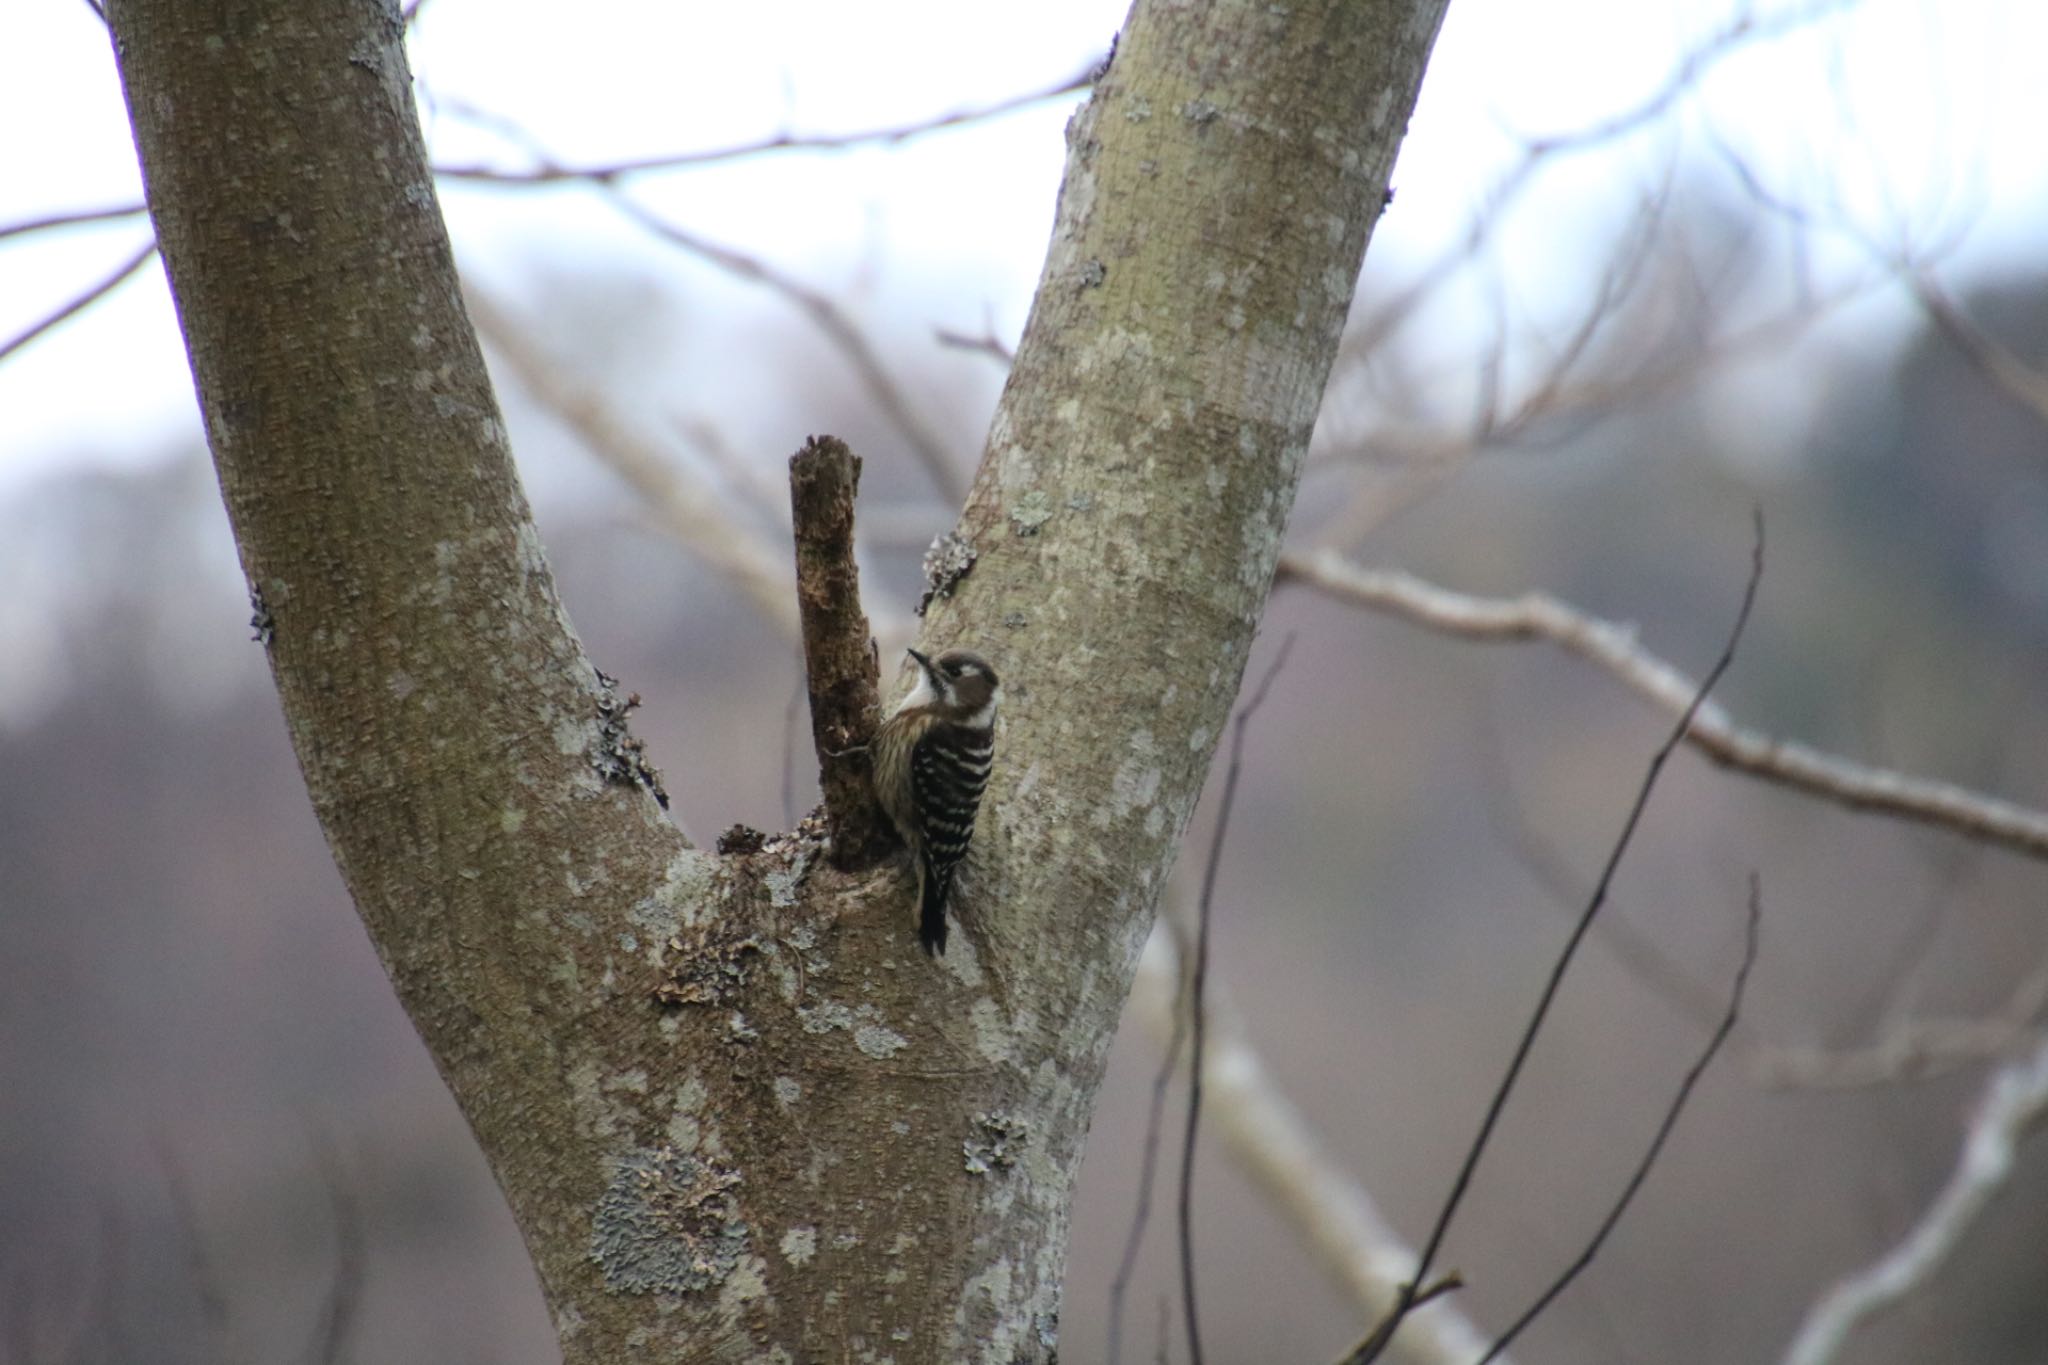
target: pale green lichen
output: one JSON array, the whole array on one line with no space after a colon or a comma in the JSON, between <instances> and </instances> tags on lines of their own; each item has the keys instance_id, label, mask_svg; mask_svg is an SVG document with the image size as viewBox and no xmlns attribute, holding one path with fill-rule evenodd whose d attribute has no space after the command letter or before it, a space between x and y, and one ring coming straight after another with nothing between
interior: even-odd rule
<instances>
[{"instance_id":1,"label":"pale green lichen","mask_svg":"<svg viewBox=\"0 0 2048 1365\"><path fill-rule=\"evenodd\" d=\"M717 1145L706 1142L707 1130L701 1116L708 1099L706 1088L700 1080L692 1076L678 1085L672 1099L672 1108L666 1131L670 1145L679 1152L691 1153Z\"/></svg>"},{"instance_id":2,"label":"pale green lichen","mask_svg":"<svg viewBox=\"0 0 2048 1365\"><path fill-rule=\"evenodd\" d=\"M965 1168L970 1175L984 1176L1014 1168L1021 1156L1031 1128L1025 1121L1006 1114L981 1111L973 1116L973 1131L962 1144Z\"/></svg>"},{"instance_id":3,"label":"pale green lichen","mask_svg":"<svg viewBox=\"0 0 2048 1365\"><path fill-rule=\"evenodd\" d=\"M798 902L798 891L811 866L816 850L813 845L805 844L799 848L787 867L768 870L762 875L762 882L769 892L770 904L778 908L793 908Z\"/></svg>"},{"instance_id":4,"label":"pale green lichen","mask_svg":"<svg viewBox=\"0 0 2048 1365\"><path fill-rule=\"evenodd\" d=\"M739 1174L667 1147L634 1150L612 1159L605 1189L593 1210L590 1257L601 1267L608 1287L618 1292L679 1294L708 1289L731 1276L746 1246L748 1231L731 1190L741 1182Z\"/></svg>"},{"instance_id":5,"label":"pale green lichen","mask_svg":"<svg viewBox=\"0 0 2048 1365\"><path fill-rule=\"evenodd\" d=\"M994 1000L983 996L970 1006L969 1020L973 1033L977 1052L988 1062L999 1065L1011 1061L1015 1052L1017 1035L1008 1018Z\"/></svg>"},{"instance_id":6,"label":"pale green lichen","mask_svg":"<svg viewBox=\"0 0 2048 1365\"><path fill-rule=\"evenodd\" d=\"M1027 493L1012 507L1009 516L1015 534L1024 537L1035 535L1054 513L1052 501L1041 489L1034 489Z\"/></svg>"},{"instance_id":7,"label":"pale green lichen","mask_svg":"<svg viewBox=\"0 0 2048 1365\"><path fill-rule=\"evenodd\" d=\"M908 1046L908 1040L894 1031L878 1025L869 1024L857 1027L853 1034L856 1047L865 1054L879 1060L891 1057Z\"/></svg>"},{"instance_id":8,"label":"pale green lichen","mask_svg":"<svg viewBox=\"0 0 2048 1365\"><path fill-rule=\"evenodd\" d=\"M786 1260L794 1267L800 1268L813 1259L816 1253L817 1238L815 1229L807 1226L791 1228L782 1238L779 1247Z\"/></svg>"}]
</instances>

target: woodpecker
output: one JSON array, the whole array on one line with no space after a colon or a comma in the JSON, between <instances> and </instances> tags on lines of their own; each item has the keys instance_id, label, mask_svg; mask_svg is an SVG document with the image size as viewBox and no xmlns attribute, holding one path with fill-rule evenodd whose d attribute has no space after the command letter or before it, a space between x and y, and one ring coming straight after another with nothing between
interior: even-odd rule
<instances>
[{"instance_id":1,"label":"woodpecker","mask_svg":"<svg viewBox=\"0 0 2048 1365\"><path fill-rule=\"evenodd\" d=\"M946 902L956 868L966 855L991 766L1000 683L992 667L976 653L955 649L930 657L914 649L907 651L918 667L917 682L878 729L873 745L875 791L880 804L911 851L919 888L919 938L927 954L942 955L947 940Z\"/></svg>"}]
</instances>

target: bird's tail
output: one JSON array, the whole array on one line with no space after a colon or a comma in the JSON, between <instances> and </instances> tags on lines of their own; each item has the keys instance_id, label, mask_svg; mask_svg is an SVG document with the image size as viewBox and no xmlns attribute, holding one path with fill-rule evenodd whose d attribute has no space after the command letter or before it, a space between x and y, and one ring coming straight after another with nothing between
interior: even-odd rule
<instances>
[{"instance_id":1,"label":"bird's tail","mask_svg":"<svg viewBox=\"0 0 2048 1365\"><path fill-rule=\"evenodd\" d=\"M944 954L948 931L945 915L945 906L952 877L950 868L942 872L927 865L923 868L919 932L920 941L926 953L934 957Z\"/></svg>"}]
</instances>

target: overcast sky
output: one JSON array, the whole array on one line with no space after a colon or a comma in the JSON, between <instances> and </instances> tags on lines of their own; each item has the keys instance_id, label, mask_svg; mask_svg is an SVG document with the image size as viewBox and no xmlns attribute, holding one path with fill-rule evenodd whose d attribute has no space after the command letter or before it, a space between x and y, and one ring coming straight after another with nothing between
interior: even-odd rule
<instances>
[{"instance_id":1,"label":"overcast sky","mask_svg":"<svg viewBox=\"0 0 2048 1365\"><path fill-rule=\"evenodd\" d=\"M2048 50L2048 7L2037 0L1866 0L1717 64L1670 118L1613 150L1561 164L1520 209L1489 268L1521 309L1565 312L1589 284L1587 249L1670 164L1705 165L1734 150L1780 195L1853 223L1858 234L1823 233L1820 258L1843 270L1898 240L1960 239L1948 268L1957 283L2040 263L2048 227L2048 161L2037 150L2048 107L2039 54ZM1099 54L1122 19L1122 0L1038 0L1030 5L931 3L721 5L593 0L565 24L561 7L522 0L431 0L418 26L412 54L439 160L518 162L517 149L455 112L465 106L508 117L561 159L601 160L723 145L784 131L835 132L916 120L1054 84ZM640 192L678 223L771 260L872 316L1014 336L1043 256L1071 97L963 131L859 153L786 155L644 182ZM1627 110L1663 87L1688 52L1737 13L1725 0L1454 0L1395 179L1399 200L1375 236L1373 268L1395 271L1454 240L1529 137L1571 132ZM0 363L0 495L66 461L151 459L198 425L162 273L153 265L108 300ZM0 223L137 200L140 186L105 33L83 0L12 0L0 25ZM644 262L651 276L678 270L675 260L586 195L444 188L444 202L465 267L510 286L538 260ZM143 222L0 240L0 337L9 337L104 274L147 238ZM1905 312L1895 299L1872 313L1894 327ZM1438 320L1454 333L1461 315L1453 305Z\"/></svg>"}]
</instances>

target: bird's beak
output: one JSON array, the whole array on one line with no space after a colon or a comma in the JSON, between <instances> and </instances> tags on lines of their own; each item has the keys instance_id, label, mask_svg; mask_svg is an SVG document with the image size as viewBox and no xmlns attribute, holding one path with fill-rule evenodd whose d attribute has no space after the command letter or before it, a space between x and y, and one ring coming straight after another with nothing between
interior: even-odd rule
<instances>
[{"instance_id":1,"label":"bird's beak","mask_svg":"<svg viewBox=\"0 0 2048 1365\"><path fill-rule=\"evenodd\" d=\"M910 648L906 651L909 656L914 659L923 670L928 673L931 671L931 661L926 655L914 648Z\"/></svg>"}]
</instances>

